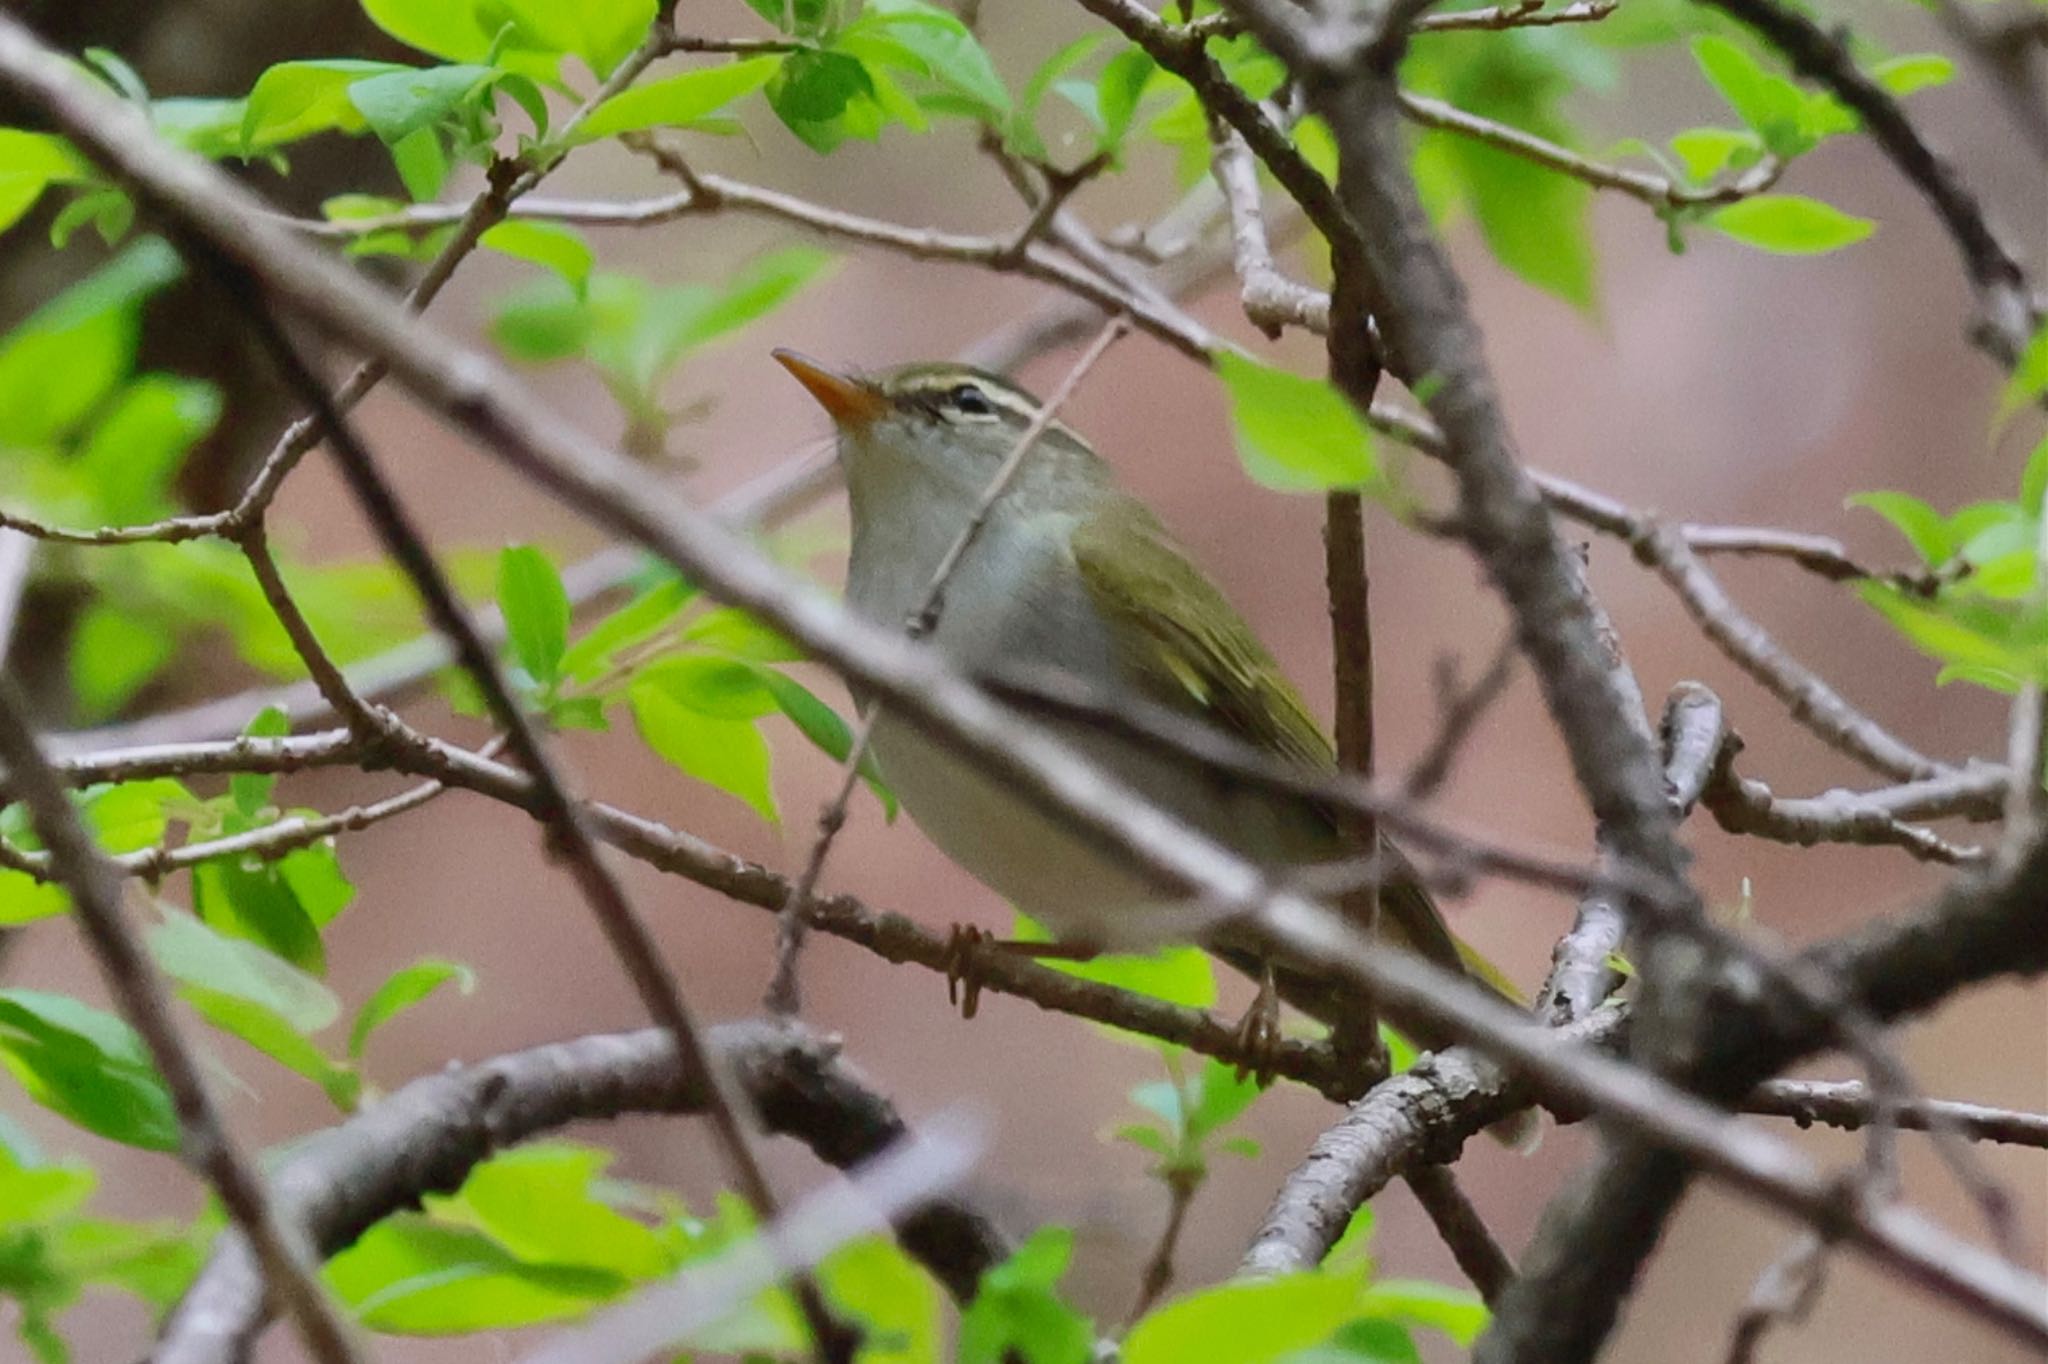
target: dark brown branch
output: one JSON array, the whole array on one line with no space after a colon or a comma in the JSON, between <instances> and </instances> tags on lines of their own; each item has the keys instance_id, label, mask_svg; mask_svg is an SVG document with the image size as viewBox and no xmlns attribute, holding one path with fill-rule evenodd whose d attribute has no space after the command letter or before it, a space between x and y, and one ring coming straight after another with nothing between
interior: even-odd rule
<instances>
[{"instance_id":1,"label":"dark brown branch","mask_svg":"<svg viewBox=\"0 0 2048 1364\"><path fill-rule=\"evenodd\" d=\"M276 1172L279 1210L325 1255L337 1253L382 1217L459 1186L474 1165L512 1144L572 1123L642 1113L700 1113L709 1099L701 1074L680 1063L665 1034L653 1029L545 1045L415 1080L360 1114L306 1141ZM715 1027L708 1038L771 1131L800 1139L828 1164L844 1169L886 1148L906 1131L894 1108L840 1057L838 1045L791 1023L756 1022ZM222 1242L166 1324L153 1364L194 1364L244 1354L265 1320L266 1303L245 1242L232 1236ZM901 1242L958 1298L965 1301L986 1269L1007 1252L1003 1236L968 1205L948 1198L919 1209L896 1225Z\"/></svg>"},{"instance_id":2,"label":"dark brown branch","mask_svg":"<svg viewBox=\"0 0 2048 1364\"><path fill-rule=\"evenodd\" d=\"M26 704L12 678L0 673L0 751L37 835L49 851L56 877L71 896L75 916L112 995L149 1050L176 1110L182 1159L212 1186L231 1220L253 1248L251 1276L280 1299L312 1357L324 1364L353 1364L362 1358L348 1326L318 1281L297 1232L280 1212L255 1165L241 1152L210 1095L199 1057L185 1043L172 1016L171 995L121 912L122 882L86 829L63 786L42 755L26 717Z\"/></svg>"}]
</instances>

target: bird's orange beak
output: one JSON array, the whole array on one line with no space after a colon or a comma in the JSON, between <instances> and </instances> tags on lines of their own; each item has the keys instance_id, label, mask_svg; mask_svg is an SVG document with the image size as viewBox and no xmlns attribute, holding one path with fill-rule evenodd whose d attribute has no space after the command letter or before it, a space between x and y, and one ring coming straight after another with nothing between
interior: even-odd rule
<instances>
[{"instance_id":1,"label":"bird's orange beak","mask_svg":"<svg viewBox=\"0 0 2048 1364\"><path fill-rule=\"evenodd\" d=\"M887 399L871 385L824 367L804 356L788 349L777 349L772 352L774 358L796 378L840 426L856 428L863 427L882 415L888 406Z\"/></svg>"}]
</instances>

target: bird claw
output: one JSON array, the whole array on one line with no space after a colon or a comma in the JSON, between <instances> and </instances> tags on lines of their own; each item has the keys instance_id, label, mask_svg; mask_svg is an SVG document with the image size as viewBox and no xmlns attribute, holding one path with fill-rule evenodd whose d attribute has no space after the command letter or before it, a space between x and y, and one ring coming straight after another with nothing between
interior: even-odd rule
<instances>
[{"instance_id":1,"label":"bird claw","mask_svg":"<svg viewBox=\"0 0 2048 1364\"><path fill-rule=\"evenodd\" d=\"M955 923L949 934L943 961L949 1004L959 1007L963 1020L976 1017L983 983L979 974L979 961L984 947L994 941L993 935L974 925Z\"/></svg>"},{"instance_id":2,"label":"bird claw","mask_svg":"<svg viewBox=\"0 0 2048 1364\"><path fill-rule=\"evenodd\" d=\"M1261 1088L1270 1084L1276 1076L1279 1051L1284 1039L1280 1028L1280 1000L1272 970L1262 972L1257 996L1241 1018L1234 1032L1235 1047L1239 1059L1235 1074L1240 1081L1250 1076Z\"/></svg>"}]
</instances>

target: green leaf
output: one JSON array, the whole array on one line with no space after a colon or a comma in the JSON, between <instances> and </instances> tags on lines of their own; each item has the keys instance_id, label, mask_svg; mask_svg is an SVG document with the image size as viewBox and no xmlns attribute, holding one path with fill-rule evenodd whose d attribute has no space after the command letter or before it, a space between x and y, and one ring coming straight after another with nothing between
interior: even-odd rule
<instances>
[{"instance_id":1,"label":"green leaf","mask_svg":"<svg viewBox=\"0 0 2048 1364\"><path fill-rule=\"evenodd\" d=\"M1367 1318L1347 1323L1336 1332L1327 1344L1290 1356L1290 1364L1423 1364L1422 1358L1407 1330L1392 1320Z\"/></svg>"},{"instance_id":2,"label":"green leaf","mask_svg":"<svg viewBox=\"0 0 2048 1364\"><path fill-rule=\"evenodd\" d=\"M1700 127L1683 131L1670 138L1671 149L1679 158L1688 177L1695 183L1707 182L1735 164L1749 164L1763 151L1762 144L1753 132L1712 127Z\"/></svg>"},{"instance_id":3,"label":"green leaf","mask_svg":"<svg viewBox=\"0 0 2048 1364\"><path fill-rule=\"evenodd\" d=\"M1695 38L1691 44L1694 58L1711 83L1747 126L1760 135L1769 149L1783 157L1795 156L1811 148L1811 140L1801 128L1807 97L1794 82L1764 69L1747 51L1726 38L1710 35Z\"/></svg>"},{"instance_id":4,"label":"green leaf","mask_svg":"<svg viewBox=\"0 0 2048 1364\"><path fill-rule=\"evenodd\" d=\"M78 451L73 468L94 491L97 514L108 522L142 521L173 511L171 486L187 452L214 428L222 412L222 397L212 384L160 374L144 374L117 391Z\"/></svg>"},{"instance_id":5,"label":"green leaf","mask_svg":"<svg viewBox=\"0 0 2048 1364\"><path fill-rule=\"evenodd\" d=\"M2044 324L2027 343L2001 393L1993 425L2001 427L2023 407L2048 395L2048 324ZM2039 501L2029 501L2029 506L2040 506Z\"/></svg>"},{"instance_id":6,"label":"green leaf","mask_svg":"<svg viewBox=\"0 0 2048 1364\"><path fill-rule=\"evenodd\" d=\"M95 723L118 711L169 662L177 646L164 621L135 614L105 601L95 601L84 610L73 625L68 647L69 677L81 720Z\"/></svg>"},{"instance_id":7,"label":"green leaf","mask_svg":"<svg viewBox=\"0 0 2048 1364\"><path fill-rule=\"evenodd\" d=\"M1973 610L1963 603L1926 604L1885 583L1867 582L1859 585L1859 595L1888 620L1911 645L1944 664L2031 680L2048 680L2048 660L2013 645L2016 621L2008 614L1995 613L1987 606Z\"/></svg>"},{"instance_id":8,"label":"green leaf","mask_svg":"<svg viewBox=\"0 0 2048 1364\"><path fill-rule=\"evenodd\" d=\"M769 83L784 64L781 56L762 56L694 70L635 86L609 98L575 129L571 140L580 144L629 132L661 127L688 127Z\"/></svg>"},{"instance_id":9,"label":"green leaf","mask_svg":"<svg viewBox=\"0 0 2048 1364\"><path fill-rule=\"evenodd\" d=\"M778 703L766 684L763 672L744 660L707 653L688 653L666 657L641 670L635 681L635 688L655 689L678 705L698 714L721 719L751 721L776 711Z\"/></svg>"},{"instance_id":10,"label":"green leaf","mask_svg":"<svg viewBox=\"0 0 2048 1364\"><path fill-rule=\"evenodd\" d=\"M765 741L750 721L719 718L686 708L673 699L659 686L636 683L628 694L638 730L650 749L685 773L739 798L772 824L779 818L770 782L770 754Z\"/></svg>"},{"instance_id":11,"label":"green leaf","mask_svg":"<svg viewBox=\"0 0 2048 1364\"><path fill-rule=\"evenodd\" d=\"M469 0L358 0L365 14L387 34L417 49L447 61L466 62L484 59L492 49L492 34L481 25Z\"/></svg>"},{"instance_id":12,"label":"green leaf","mask_svg":"<svg viewBox=\"0 0 2048 1364\"><path fill-rule=\"evenodd\" d=\"M875 102L876 83L860 59L837 51L805 51L792 54L781 64L767 87L768 102L788 129L815 152L827 154L849 137L876 138L882 125L882 116Z\"/></svg>"},{"instance_id":13,"label":"green leaf","mask_svg":"<svg viewBox=\"0 0 2048 1364\"><path fill-rule=\"evenodd\" d=\"M1011 105L1009 96L980 42L958 17L923 0L868 0L863 16L841 39L842 44L877 35L885 36L896 47L911 54L923 71L946 89L965 98L969 104L999 126L1007 118Z\"/></svg>"},{"instance_id":14,"label":"green leaf","mask_svg":"<svg viewBox=\"0 0 2048 1364\"><path fill-rule=\"evenodd\" d=\"M859 1326L864 1335L857 1358L864 1364L939 1364L941 1345L939 1326L940 1291L930 1275L889 1236L870 1236L843 1246L820 1264L816 1276L829 1303Z\"/></svg>"},{"instance_id":15,"label":"green leaf","mask_svg":"<svg viewBox=\"0 0 2048 1364\"><path fill-rule=\"evenodd\" d=\"M501 223L487 230L479 239L481 245L509 256L542 266L560 276L579 294L583 292L595 260L594 253L576 232L560 225L529 220L514 220Z\"/></svg>"},{"instance_id":16,"label":"green leaf","mask_svg":"<svg viewBox=\"0 0 2048 1364\"><path fill-rule=\"evenodd\" d=\"M316 921L277 867L253 858L234 857L211 860L193 869L193 906L205 923L230 936L256 943L300 968L319 975L325 972L325 956Z\"/></svg>"},{"instance_id":17,"label":"green leaf","mask_svg":"<svg viewBox=\"0 0 2048 1364\"><path fill-rule=\"evenodd\" d=\"M1390 1318L1405 1324L1432 1328L1448 1336L1460 1348L1469 1349L1491 1319L1484 1302L1472 1291L1428 1281L1407 1279L1386 1279L1370 1283L1356 1304L1362 1314Z\"/></svg>"},{"instance_id":18,"label":"green leaf","mask_svg":"<svg viewBox=\"0 0 2048 1364\"><path fill-rule=\"evenodd\" d=\"M1035 160L1044 160L1047 155L1044 139L1037 126L1040 108L1046 93L1090 56L1105 38L1101 32L1089 32L1060 48L1037 69L1026 83L1022 97L1006 132L1007 147L1015 154Z\"/></svg>"},{"instance_id":19,"label":"green leaf","mask_svg":"<svg viewBox=\"0 0 2048 1364\"><path fill-rule=\"evenodd\" d=\"M529 676L545 688L560 680L562 658L566 650L571 608L568 596L550 559L533 545L506 548L499 557L496 599L505 619L513 655Z\"/></svg>"},{"instance_id":20,"label":"green leaf","mask_svg":"<svg viewBox=\"0 0 2048 1364\"><path fill-rule=\"evenodd\" d=\"M194 917L171 911L145 935L150 950L163 972L180 983L261 1005L303 1036L327 1027L339 1016L340 1002L323 983L257 944L222 934Z\"/></svg>"},{"instance_id":21,"label":"green leaf","mask_svg":"<svg viewBox=\"0 0 2048 1364\"><path fill-rule=\"evenodd\" d=\"M1158 69L1150 55L1135 46L1120 52L1107 63L1098 79L1096 90L1101 129L1097 150L1113 155L1119 151L1132 123L1140 100Z\"/></svg>"},{"instance_id":22,"label":"green leaf","mask_svg":"<svg viewBox=\"0 0 2048 1364\"><path fill-rule=\"evenodd\" d=\"M366 127L365 117L349 95L351 85L368 77L412 70L387 62L341 59L281 62L262 73L245 102L240 132L243 155L251 155L324 131L359 133Z\"/></svg>"},{"instance_id":23,"label":"green leaf","mask_svg":"<svg viewBox=\"0 0 2048 1364\"><path fill-rule=\"evenodd\" d=\"M394 1018L424 1001L442 986L452 982L463 995L472 993L475 982L474 974L466 965L427 957L391 974L361 1007L352 1026L348 1041L348 1056L360 1063L372 1034Z\"/></svg>"},{"instance_id":24,"label":"green leaf","mask_svg":"<svg viewBox=\"0 0 2048 1364\"><path fill-rule=\"evenodd\" d=\"M1359 1292L1359 1278L1348 1273L1309 1272L1262 1280L1229 1283L1182 1296L1141 1320L1124 1340L1123 1364L1262 1364L1321 1343L1350 1318Z\"/></svg>"},{"instance_id":25,"label":"green leaf","mask_svg":"<svg viewBox=\"0 0 2048 1364\"><path fill-rule=\"evenodd\" d=\"M1490 251L1520 278L1582 309L1591 310L1595 299L1596 262L1588 226L1594 191L1581 180L1552 171L1511 153L1462 137L1455 155L1462 167L1471 206Z\"/></svg>"},{"instance_id":26,"label":"green leaf","mask_svg":"<svg viewBox=\"0 0 2048 1364\"><path fill-rule=\"evenodd\" d=\"M1253 1076L1239 1074L1236 1066L1208 1057L1203 1063L1196 1102L1187 1116L1187 1127L1190 1138L1198 1141L1235 1120L1259 1097L1263 1088Z\"/></svg>"},{"instance_id":27,"label":"green leaf","mask_svg":"<svg viewBox=\"0 0 2048 1364\"><path fill-rule=\"evenodd\" d=\"M2020 506L2037 516L2048 513L2048 508L2044 508L2044 502L2048 502L2048 431L2036 444L2023 471L2020 494Z\"/></svg>"},{"instance_id":28,"label":"green leaf","mask_svg":"<svg viewBox=\"0 0 2048 1364\"><path fill-rule=\"evenodd\" d=\"M1871 510L1892 524L1908 541L1928 566L1937 566L1951 559L1960 547L1959 541L1952 535L1946 518L1926 502L1903 492L1880 490L1852 495L1846 499L1846 505Z\"/></svg>"},{"instance_id":29,"label":"green leaf","mask_svg":"<svg viewBox=\"0 0 2048 1364\"><path fill-rule=\"evenodd\" d=\"M1904 97L1926 88L1947 84L1954 79L1955 65L1946 57L1931 52L1897 56L1878 63L1870 69L1870 75L1893 96Z\"/></svg>"},{"instance_id":30,"label":"green leaf","mask_svg":"<svg viewBox=\"0 0 2048 1364\"><path fill-rule=\"evenodd\" d=\"M236 1038L295 1073L319 1086L339 1111L353 1111L360 1097L361 1080L352 1069L329 1058L286 1018L259 1001L190 984L180 991L181 997L213 1027Z\"/></svg>"},{"instance_id":31,"label":"green leaf","mask_svg":"<svg viewBox=\"0 0 2048 1364\"><path fill-rule=\"evenodd\" d=\"M30 212L44 191L52 184L88 182L94 178L90 164L78 156L64 139L54 135L0 127L0 233Z\"/></svg>"},{"instance_id":32,"label":"green leaf","mask_svg":"<svg viewBox=\"0 0 2048 1364\"><path fill-rule=\"evenodd\" d=\"M417 1214L398 1213L381 1221L329 1262L322 1274L331 1290L372 1330L406 1335L451 1335L536 1324L577 1316L627 1290L629 1283L616 1274L584 1268L523 1263L488 1236L472 1229L442 1225Z\"/></svg>"},{"instance_id":33,"label":"green leaf","mask_svg":"<svg viewBox=\"0 0 2048 1364\"><path fill-rule=\"evenodd\" d=\"M415 202L428 202L437 196L449 173L448 155L438 131L432 128L421 128L391 146L390 151L394 165L408 193ZM397 254L417 256L426 243L399 234L400 241L407 245ZM354 245L358 248L365 247L370 239L361 239Z\"/></svg>"},{"instance_id":34,"label":"green leaf","mask_svg":"<svg viewBox=\"0 0 2048 1364\"><path fill-rule=\"evenodd\" d=\"M1067 1228L1052 1226L1039 1229L1004 1262L985 1273L972 1302L961 1315L957 1343L959 1364L996 1364L1012 1352L1028 1364L1082 1364L1093 1357L1094 1324L1060 1299L1056 1290L1072 1256L1073 1234Z\"/></svg>"},{"instance_id":35,"label":"green leaf","mask_svg":"<svg viewBox=\"0 0 2048 1364\"><path fill-rule=\"evenodd\" d=\"M1863 240L1875 230L1875 222L1844 213L1822 202L1798 195L1758 195L1714 210L1705 219L1708 225L1739 241L1774 253L1798 255L1826 253Z\"/></svg>"},{"instance_id":36,"label":"green leaf","mask_svg":"<svg viewBox=\"0 0 2048 1364\"><path fill-rule=\"evenodd\" d=\"M669 577L640 592L636 597L599 621L569 647L562 658L562 674L580 683L589 683L612 669L619 653L643 643L675 621L685 606L696 596L696 588L679 578Z\"/></svg>"},{"instance_id":37,"label":"green leaf","mask_svg":"<svg viewBox=\"0 0 2048 1364\"><path fill-rule=\"evenodd\" d=\"M716 649L725 653L759 662L798 662L805 656L797 646L773 628L740 608L718 608L702 613L685 628L681 636L685 641Z\"/></svg>"},{"instance_id":38,"label":"green leaf","mask_svg":"<svg viewBox=\"0 0 2048 1364\"><path fill-rule=\"evenodd\" d=\"M402 68L355 81L345 88L348 100L382 141L394 146L414 134L428 130L455 112L466 101L495 82L501 73L487 66L459 64L424 69Z\"/></svg>"},{"instance_id":39,"label":"green leaf","mask_svg":"<svg viewBox=\"0 0 2048 1364\"><path fill-rule=\"evenodd\" d=\"M637 1282L669 1271L670 1258L657 1234L596 1199L591 1188L610 1158L607 1152L562 1144L546 1144L504 1152L474 1167L455 1196L429 1200L429 1209L437 1219L468 1225L485 1233L522 1263L596 1269Z\"/></svg>"},{"instance_id":40,"label":"green leaf","mask_svg":"<svg viewBox=\"0 0 2048 1364\"><path fill-rule=\"evenodd\" d=\"M1241 461L1254 481L1279 491L1313 491L1362 486L1376 479L1378 471L1370 432L1346 399L1323 380L1304 378L1225 351L1218 356L1217 369L1227 391Z\"/></svg>"},{"instance_id":41,"label":"green leaf","mask_svg":"<svg viewBox=\"0 0 2048 1364\"><path fill-rule=\"evenodd\" d=\"M781 711L801 733L823 752L843 763L852 750L853 736L850 726L833 710L797 681L765 665L756 665L761 682ZM883 807L886 818L893 821L898 809L896 798L886 783L870 752L864 752L857 770Z\"/></svg>"},{"instance_id":42,"label":"green leaf","mask_svg":"<svg viewBox=\"0 0 2048 1364\"><path fill-rule=\"evenodd\" d=\"M63 995L23 989L0 990L0 1060L33 1100L92 1132L117 1142L167 1152L179 1146L179 1130L172 1102L141 1039L121 1019Z\"/></svg>"},{"instance_id":43,"label":"green leaf","mask_svg":"<svg viewBox=\"0 0 2048 1364\"><path fill-rule=\"evenodd\" d=\"M1144 954L1108 953L1081 962L1049 958L1043 963L1054 970L1188 1007L1205 1009L1214 1005L1217 995L1212 959L1200 949L1189 947L1168 947ZM1011 937L1021 941L1053 941L1051 933L1031 917L1020 913L1014 917Z\"/></svg>"},{"instance_id":44,"label":"green leaf","mask_svg":"<svg viewBox=\"0 0 2048 1364\"><path fill-rule=\"evenodd\" d=\"M269 807L278 779L276 774L254 773L235 773L229 777L230 796L237 811L244 819L255 821ZM253 738L280 738L290 733L289 715L279 706L264 707L243 729L242 735Z\"/></svg>"},{"instance_id":45,"label":"green leaf","mask_svg":"<svg viewBox=\"0 0 2048 1364\"><path fill-rule=\"evenodd\" d=\"M41 308L0 343L0 411L7 414L7 440L17 448L51 444L75 428L125 378L133 364L142 302L181 276L182 267L175 253L159 239L139 240L106 265Z\"/></svg>"}]
</instances>

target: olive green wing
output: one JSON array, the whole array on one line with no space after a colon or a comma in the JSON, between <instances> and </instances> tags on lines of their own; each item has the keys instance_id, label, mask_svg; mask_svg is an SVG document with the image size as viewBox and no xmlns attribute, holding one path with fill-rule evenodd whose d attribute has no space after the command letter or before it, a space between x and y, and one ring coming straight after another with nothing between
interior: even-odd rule
<instances>
[{"instance_id":1,"label":"olive green wing","mask_svg":"<svg viewBox=\"0 0 2048 1364\"><path fill-rule=\"evenodd\" d=\"M1147 699L1206 722L1265 753L1319 769L1334 765L1332 746L1289 681L1237 611L1194 564L1141 503L1118 496L1077 528L1070 543L1076 566L1094 604L1109 623L1128 675Z\"/></svg>"},{"instance_id":2,"label":"olive green wing","mask_svg":"<svg viewBox=\"0 0 2048 1364\"><path fill-rule=\"evenodd\" d=\"M1147 699L1208 723L1265 753L1312 768L1329 769L1336 762L1332 746L1288 679L1236 610L1139 502L1118 497L1077 528L1070 542L1076 565L1096 608L1109 620L1127 672ZM1389 938L1445 966L1465 971L1515 1001L1518 994L1499 972L1453 936L1428 891L1399 851L1388 844L1392 868L1380 890L1380 928ZM1324 817L1335 827L1334 811L1323 810Z\"/></svg>"}]
</instances>

